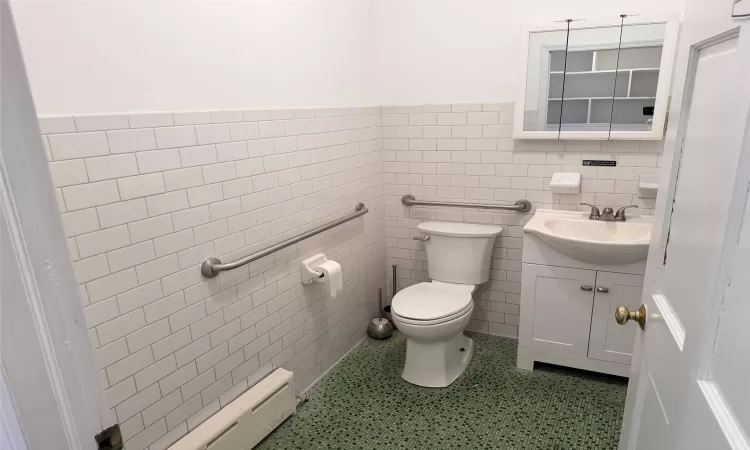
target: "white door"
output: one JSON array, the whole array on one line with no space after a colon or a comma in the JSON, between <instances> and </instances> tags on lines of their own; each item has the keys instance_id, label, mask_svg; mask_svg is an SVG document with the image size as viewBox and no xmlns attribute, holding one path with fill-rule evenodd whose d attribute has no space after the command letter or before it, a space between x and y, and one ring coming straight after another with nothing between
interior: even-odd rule
<instances>
[{"instance_id":1,"label":"white door","mask_svg":"<svg viewBox=\"0 0 750 450\"><path fill-rule=\"evenodd\" d=\"M588 357L595 359L630 365L636 332L635 327L621 327L613 319L616 308L620 305L624 305L634 311L639 308L643 287L643 276L609 272L597 271L596 284L588 352Z\"/></svg>"},{"instance_id":2,"label":"white door","mask_svg":"<svg viewBox=\"0 0 750 450\"><path fill-rule=\"evenodd\" d=\"M730 18L732 1L688 0L682 33L680 71L676 77L671 117L680 117L669 126L665 160L671 162L671 176L660 184L654 233L649 254L643 302L647 309L645 331L638 329L620 445L620 449L747 449L750 429L750 393L745 385L750 376L750 328L743 324L748 315L748 291L750 219L746 220L750 165L750 137L748 115L750 104L750 23Z\"/></svg>"},{"instance_id":3,"label":"white door","mask_svg":"<svg viewBox=\"0 0 750 450\"><path fill-rule=\"evenodd\" d=\"M529 264L523 264L522 277L522 286L521 317L524 322L520 328L520 345L546 351L583 357L587 356L596 271Z\"/></svg>"},{"instance_id":4,"label":"white door","mask_svg":"<svg viewBox=\"0 0 750 450\"><path fill-rule=\"evenodd\" d=\"M94 436L110 425L109 414L103 398L69 256L56 203L32 100L7 0L0 0L0 78L2 97L0 104L0 270L0 445L3 450L28 449L97 449Z\"/></svg>"}]
</instances>

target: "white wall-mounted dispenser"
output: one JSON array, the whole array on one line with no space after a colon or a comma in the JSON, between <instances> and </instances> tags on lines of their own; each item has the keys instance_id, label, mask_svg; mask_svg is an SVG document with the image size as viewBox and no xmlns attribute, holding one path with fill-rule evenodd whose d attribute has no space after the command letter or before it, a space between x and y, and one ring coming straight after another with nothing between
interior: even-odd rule
<instances>
[{"instance_id":1,"label":"white wall-mounted dispenser","mask_svg":"<svg viewBox=\"0 0 750 450\"><path fill-rule=\"evenodd\" d=\"M550 188L553 193L575 194L580 192L581 178L581 174L569 172L567 173L557 172L553 174L549 184Z\"/></svg>"},{"instance_id":2,"label":"white wall-mounted dispenser","mask_svg":"<svg viewBox=\"0 0 750 450\"><path fill-rule=\"evenodd\" d=\"M639 193L639 197L644 198L656 198L658 188L659 180L659 174L649 173L645 173L640 175L638 185Z\"/></svg>"},{"instance_id":3,"label":"white wall-mounted dispenser","mask_svg":"<svg viewBox=\"0 0 750 450\"><path fill-rule=\"evenodd\" d=\"M334 298L343 290L343 283L342 270L340 264L327 258L324 254L320 253L303 260L300 264L300 273L303 284L310 284L314 282L324 283L330 281L330 289L331 297Z\"/></svg>"}]
</instances>

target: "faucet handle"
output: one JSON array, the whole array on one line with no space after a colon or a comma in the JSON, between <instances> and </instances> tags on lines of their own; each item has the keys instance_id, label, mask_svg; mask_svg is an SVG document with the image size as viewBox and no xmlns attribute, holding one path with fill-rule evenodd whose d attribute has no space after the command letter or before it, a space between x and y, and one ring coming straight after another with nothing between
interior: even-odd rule
<instances>
[{"instance_id":1,"label":"faucet handle","mask_svg":"<svg viewBox=\"0 0 750 450\"><path fill-rule=\"evenodd\" d=\"M619 208L615 214L615 220L620 221L624 221L626 220L625 211L626 209L631 208L637 208L640 206L636 205L630 205Z\"/></svg>"},{"instance_id":2,"label":"faucet handle","mask_svg":"<svg viewBox=\"0 0 750 450\"><path fill-rule=\"evenodd\" d=\"M598 220L601 214L598 208L594 205L587 203L582 202L580 205L587 206L591 207L591 211L589 217L590 220Z\"/></svg>"}]
</instances>

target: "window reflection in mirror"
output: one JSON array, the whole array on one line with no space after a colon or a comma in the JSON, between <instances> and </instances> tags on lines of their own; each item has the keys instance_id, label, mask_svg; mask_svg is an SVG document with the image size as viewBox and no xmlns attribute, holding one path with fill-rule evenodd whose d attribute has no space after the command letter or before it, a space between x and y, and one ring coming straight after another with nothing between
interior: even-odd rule
<instances>
[{"instance_id":1,"label":"window reflection in mirror","mask_svg":"<svg viewBox=\"0 0 750 450\"><path fill-rule=\"evenodd\" d=\"M564 133L571 132L649 131L656 98L663 43L666 27L666 23L640 24L627 24L629 18L625 18L622 26L572 27L569 32L565 29L528 33L529 46L523 129L527 131L543 131Z\"/></svg>"},{"instance_id":2,"label":"window reflection in mirror","mask_svg":"<svg viewBox=\"0 0 750 450\"><path fill-rule=\"evenodd\" d=\"M568 48L564 66L564 73L550 73L550 85L560 84L561 88L555 95L550 95L550 112L559 104L562 97L561 132L572 131L609 131L613 95L619 95L622 83L617 83L615 66L609 68L601 64L601 55L612 51L617 52L620 38L620 26L615 26L590 28L570 29Z\"/></svg>"},{"instance_id":3,"label":"window reflection in mirror","mask_svg":"<svg viewBox=\"0 0 750 450\"><path fill-rule=\"evenodd\" d=\"M651 121L656 100L660 65L662 57L662 50L666 27L665 23L645 24L628 24L629 18L626 18L622 30L622 38L619 54L609 55L603 55L603 60L607 67L617 68L617 83L611 118L611 131L647 131L651 129Z\"/></svg>"}]
</instances>

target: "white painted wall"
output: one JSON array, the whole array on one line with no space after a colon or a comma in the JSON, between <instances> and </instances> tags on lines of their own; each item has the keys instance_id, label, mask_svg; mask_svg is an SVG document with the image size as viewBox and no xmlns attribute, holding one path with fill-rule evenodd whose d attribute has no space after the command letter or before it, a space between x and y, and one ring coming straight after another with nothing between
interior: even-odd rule
<instances>
[{"instance_id":1,"label":"white painted wall","mask_svg":"<svg viewBox=\"0 0 750 450\"><path fill-rule=\"evenodd\" d=\"M569 18L608 18L623 13L640 14L682 11L684 0L616 0L608 2L593 0L534 0L528 1L468 0L402 0L156 1L12 1L37 109L41 115L157 110L308 107L469 102L505 102L515 100L520 29L522 23L540 23Z\"/></svg>"},{"instance_id":2,"label":"white painted wall","mask_svg":"<svg viewBox=\"0 0 750 450\"><path fill-rule=\"evenodd\" d=\"M370 58L367 48L371 4L368 0L190 1L39 1L13 0L12 4L37 110L40 115L157 110L350 106L375 104L368 77Z\"/></svg>"},{"instance_id":3,"label":"white painted wall","mask_svg":"<svg viewBox=\"0 0 750 450\"><path fill-rule=\"evenodd\" d=\"M153 2L125 1L12 1L37 109L41 115L156 110L349 106L355 105L511 101L515 98L520 24L572 18L615 16L619 13L681 12L684 0L599 2L595 0L539 0L514 2L491 0L322 0Z\"/></svg>"},{"instance_id":4,"label":"white painted wall","mask_svg":"<svg viewBox=\"0 0 750 450\"><path fill-rule=\"evenodd\" d=\"M385 105L404 105L434 103L510 102L516 99L521 25L525 23L542 23L570 18L602 19L623 14L680 13L683 9L684 0L614 0L605 2L594 0L518 0L379 0L375 3L373 16L375 31L373 46L375 87L379 103Z\"/></svg>"}]
</instances>

